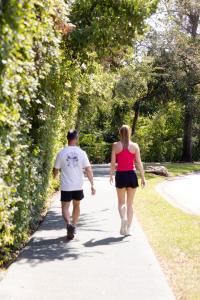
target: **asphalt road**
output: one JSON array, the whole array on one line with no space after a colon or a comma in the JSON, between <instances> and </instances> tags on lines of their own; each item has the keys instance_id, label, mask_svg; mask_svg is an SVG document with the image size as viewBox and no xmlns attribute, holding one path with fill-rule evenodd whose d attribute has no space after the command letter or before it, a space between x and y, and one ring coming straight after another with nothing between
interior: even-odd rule
<instances>
[{"instance_id":1,"label":"asphalt road","mask_svg":"<svg viewBox=\"0 0 200 300\"><path fill-rule=\"evenodd\" d=\"M183 211L191 214L200 215L200 173L194 173L188 175L176 177L174 178L170 178L159 184L156 188L156 189L169 203L183 210Z\"/></svg>"}]
</instances>

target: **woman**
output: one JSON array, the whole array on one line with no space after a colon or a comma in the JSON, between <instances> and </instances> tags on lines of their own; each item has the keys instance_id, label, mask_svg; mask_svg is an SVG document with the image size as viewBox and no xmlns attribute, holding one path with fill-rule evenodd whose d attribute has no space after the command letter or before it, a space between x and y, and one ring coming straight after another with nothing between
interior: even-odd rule
<instances>
[{"instance_id":1,"label":"woman","mask_svg":"<svg viewBox=\"0 0 200 300\"><path fill-rule=\"evenodd\" d=\"M135 143L130 140L131 135L131 131L130 126L124 125L119 129L120 137L120 141L113 143L112 150L111 162L110 173L110 183L114 182L113 181L113 175L115 171L117 162L117 169L115 177L115 184L117 192L118 200L118 208L121 219L121 225L120 234L125 235L131 234L131 227L133 216L133 202L136 190L138 186L138 181L137 176L135 170L135 161L136 163L141 175L141 184L143 188L145 185L145 180L143 166L141 160L139 146Z\"/></svg>"}]
</instances>

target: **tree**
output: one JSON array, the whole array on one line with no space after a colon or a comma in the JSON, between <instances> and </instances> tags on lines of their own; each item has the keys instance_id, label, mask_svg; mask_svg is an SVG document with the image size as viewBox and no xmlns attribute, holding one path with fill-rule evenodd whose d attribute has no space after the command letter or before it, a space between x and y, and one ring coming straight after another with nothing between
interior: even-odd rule
<instances>
[{"instance_id":1,"label":"tree","mask_svg":"<svg viewBox=\"0 0 200 300\"><path fill-rule=\"evenodd\" d=\"M184 133L183 140L182 161L192 161L192 131L193 127L192 124L195 117L196 107L197 101L196 97L198 89L200 82L200 41L198 33L198 27L200 23L200 6L199 1L191 1L179 0L177 1L172 1L171 6L168 6L169 10L174 17L174 21L176 25L176 47L174 47L174 55L175 59L178 64L175 65L181 68L179 71L177 67L177 72L179 75L177 79L179 79L179 88L177 89L185 108L184 113ZM173 13L173 9L176 11L176 14ZM180 71L180 70L182 71L182 75ZM179 33L177 29L180 31Z\"/></svg>"},{"instance_id":2,"label":"tree","mask_svg":"<svg viewBox=\"0 0 200 300\"><path fill-rule=\"evenodd\" d=\"M76 29L71 36L71 41L74 47L82 51L86 48L91 51L94 51L101 55L106 53L110 53L121 48L121 46L131 46L137 32L141 35L144 31L145 26L144 21L156 8L158 0L149 1L123 0L118 1L112 0L104 0L100 1L96 0L77 0L72 3L71 12L71 22L76 25Z\"/></svg>"},{"instance_id":3,"label":"tree","mask_svg":"<svg viewBox=\"0 0 200 300\"><path fill-rule=\"evenodd\" d=\"M185 161L192 161L192 144L193 120L198 112L199 111L195 108L200 105L198 98L200 79L200 41L198 33L200 6L198 1L191 1L175 0L173 1L161 1L161 8L158 14L163 15L164 13L163 20L159 20L162 30L149 34L147 45L149 55L154 57L154 66L160 68L160 79L158 76L156 81L149 85L148 99L151 99L148 106L151 106L153 98L161 102L173 99L181 102L184 114L184 121L183 125L184 131L183 137L182 160Z\"/></svg>"}]
</instances>

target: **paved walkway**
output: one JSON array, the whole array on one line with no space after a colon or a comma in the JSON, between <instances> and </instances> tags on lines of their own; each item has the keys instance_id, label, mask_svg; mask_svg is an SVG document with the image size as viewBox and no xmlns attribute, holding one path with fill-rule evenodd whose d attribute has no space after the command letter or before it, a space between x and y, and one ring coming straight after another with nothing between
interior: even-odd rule
<instances>
[{"instance_id":1,"label":"paved walkway","mask_svg":"<svg viewBox=\"0 0 200 300\"><path fill-rule=\"evenodd\" d=\"M107 300L175 300L171 290L168 285L166 279L140 226L135 219L134 224L134 233L132 237L123 237L119 235L119 228L120 224L118 216L115 189L109 185L108 180L102 173L101 178L96 178L97 195L94 197L90 196L88 182L85 188L85 199L82 203L82 212L80 220L80 225L76 239L66 243L64 225L60 213L60 205L58 195L40 229L34 234L29 243L19 257L17 261L10 266L4 278L0 283L0 299L5 300L53 300L57 299L88 300L99 300L103 298Z\"/></svg>"},{"instance_id":2,"label":"paved walkway","mask_svg":"<svg viewBox=\"0 0 200 300\"><path fill-rule=\"evenodd\" d=\"M200 173L198 172L199 173L195 173L183 176L173 177L175 178L170 178L159 184L156 188L157 191L171 204L183 210L184 212L192 214L200 215L200 198L199 194L200 194L199 190L200 180Z\"/></svg>"}]
</instances>

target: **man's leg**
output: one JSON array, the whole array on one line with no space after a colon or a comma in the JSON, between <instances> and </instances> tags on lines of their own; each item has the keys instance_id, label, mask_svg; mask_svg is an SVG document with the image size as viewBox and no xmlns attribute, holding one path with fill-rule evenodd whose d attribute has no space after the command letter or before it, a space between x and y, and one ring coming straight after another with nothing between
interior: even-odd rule
<instances>
[{"instance_id":1,"label":"man's leg","mask_svg":"<svg viewBox=\"0 0 200 300\"><path fill-rule=\"evenodd\" d=\"M61 201L62 211L62 215L66 223L66 224L70 224L70 214L69 209L70 205L70 201L68 202Z\"/></svg>"},{"instance_id":2,"label":"man's leg","mask_svg":"<svg viewBox=\"0 0 200 300\"><path fill-rule=\"evenodd\" d=\"M73 211L72 216L73 224L75 227L77 223L79 218L80 212L80 201L78 200L73 200Z\"/></svg>"},{"instance_id":3,"label":"man's leg","mask_svg":"<svg viewBox=\"0 0 200 300\"><path fill-rule=\"evenodd\" d=\"M70 224L70 214L69 210L70 204L71 201L67 201L67 202L62 201L61 204L62 202L62 214L64 219L66 223L67 233L67 239L70 240L74 238L74 234L75 228L74 226Z\"/></svg>"}]
</instances>

